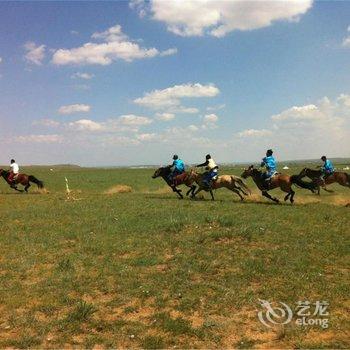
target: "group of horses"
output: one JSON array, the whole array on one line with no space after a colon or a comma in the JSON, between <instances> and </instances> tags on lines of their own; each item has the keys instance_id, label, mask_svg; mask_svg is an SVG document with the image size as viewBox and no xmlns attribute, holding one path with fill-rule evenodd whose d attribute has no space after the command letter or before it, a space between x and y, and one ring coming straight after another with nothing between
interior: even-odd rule
<instances>
[{"instance_id":1,"label":"group of horses","mask_svg":"<svg viewBox=\"0 0 350 350\"><path fill-rule=\"evenodd\" d=\"M156 178L161 177L182 200L184 197L181 190L177 186L184 185L189 188L185 195L195 198L198 193L204 190L210 193L212 200L214 200L213 190L221 188L226 188L237 194L243 201L245 196L251 195L251 191L245 183L243 179L251 177L263 196L279 204L279 199L270 195L268 192L273 189L280 188L285 194L284 201L289 200L292 204L294 201L295 192L291 186L294 185L311 191L311 192L320 194L320 187L329 192L332 192L326 188L326 185L336 182L341 185L350 188L350 175L344 172L335 172L323 180L320 178L322 174L320 170L314 170L309 168L305 168L297 175L289 175L277 173L270 180L266 181L262 175L262 171L251 165L242 172L241 177L233 175L224 175L218 176L216 180L208 187L204 180L205 174L201 174L192 169L174 177L171 176L172 171L170 166L162 167L158 168L154 173L152 178ZM308 177L311 181L303 181L304 177Z\"/></svg>"},{"instance_id":2,"label":"group of horses","mask_svg":"<svg viewBox=\"0 0 350 350\"><path fill-rule=\"evenodd\" d=\"M335 172L321 180L321 171L305 168L297 175L289 175L277 173L268 182L264 179L260 170L251 165L242 172L241 177L233 175L221 175L208 187L205 181L205 173L201 174L192 169L174 177L172 175L171 166L161 167L154 172L152 178L156 178L161 177L182 200L184 197L181 190L177 187L184 184L189 188L185 195L195 198L198 193L204 190L210 193L212 200L214 200L213 190L221 188L226 188L238 195L242 201L245 196L251 195L251 191L245 183L243 179L252 178L263 196L279 204L279 199L271 196L268 192L273 189L280 188L285 194L284 201L289 200L292 204L294 201L295 192L292 187L294 185L320 194L321 186L325 191L332 192L325 187L329 184L336 183L350 188L350 174L343 172ZM22 192L27 192L32 183L36 184L40 190L45 185L33 175L18 174L14 182L9 181L9 171L0 168L0 174L11 187L17 191ZM23 185L24 189L18 189L17 184ZM308 177L311 181L303 181L304 177Z\"/></svg>"}]
</instances>

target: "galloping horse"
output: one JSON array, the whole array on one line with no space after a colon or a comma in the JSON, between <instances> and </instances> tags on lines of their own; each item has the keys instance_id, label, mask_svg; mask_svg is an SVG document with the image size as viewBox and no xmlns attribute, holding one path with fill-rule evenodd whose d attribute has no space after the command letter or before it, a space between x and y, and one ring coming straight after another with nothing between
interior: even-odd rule
<instances>
[{"instance_id":1,"label":"galloping horse","mask_svg":"<svg viewBox=\"0 0 350 350\"><path fill-rule=\"evenodd\" d=\"M237 194L242 201L244 198L240 192L246 196L251 193L251 191L240 177L233 175L224 175L218 176L217 180L213 181L210 188L207 188L203 182L204 174L200 174L191 169L189 176L189 178L194 180L199 186L198 190L194 193L192 197L198 194L201 190L209 191L213 201L214 197L212 190L217 189L224 187L232 191ZM243 191L244 188L247 192Z\"/></svg>"},{"instance_id":2,"label":"galloping horse","mask_svg":"<svg viewBox=\"0 0 350 350\"><path fill-rule=\"evenodd\" d=\"M265 181L262 177L262 172L252 165L243 171L241 176L246 179L251 176L253 180L257 186L261 191L263 196L279 204L279 200L275 197L272 197L268 192L268 191L279 187L283 191L288 194L284 197L284 201L289 199L292 204L294 202L294 198L295 192L292 188L292 185L295 184L303 188L308 189L313 192L316 188L315 184L311 183L305 182L297 175L292 175L292 176L281 174L277 174L271 178L268 188Z\"/></svg>"},{"instance_id":3,"label":"galloping horse","mask_svg":"<svg viewBox=\"0 0 350 350\"><path fill-rule=\"evenodd\" d=\"M158 177L162 177L164 181L168 184L168 186L172 188L173 192L177 193L181 199L183 199L183 195L181 193L181 189L177 189L177 185L178 186L183 184L191 188L187 191L186 195L187 197L190 193L193 198L194 194L195 189L196 191L196 187L193 183L194 181L189 178L189 174L186 172L183 173L174 177L174 179L170 179L171 169L171 167L167 166L165 167L161 167L157 169L154 173L152 177L154 179Z\"/></svg>"},{"instance_id":4,"label":"galloping horse","mask_svg":"<svg viewBox=\"0 0 350 350\"><path fill-rule=\"evenodd\" d=\"M29 175L23 174L22 173L18 174L15 180L15 184L11 183L12 182L8 180L8 177L10 172L6 170L2 169L0 169L0 174L10 186L12 188L16 190L16 191L23 192L23 190L19 190L16 185L20 184L24 186L24 192L28 192L29 187L31 186L30 182L37 184L38 188L40 189L44 187L44 186L43 182L39 180L35 177L33 175Z\"/></svg>"},{"instance_id":5,"label":"galloping horse","mask_svg":"<svg viewBox=\"0 0 350 350\"><path fill-rule=\"evenodd\" d=\"M334 173L330 175L325 177L323 182L320 178L321 174L323 173L319 170L314 170L309 168L305 168L300 172L299 177L301 178L305 177L305 176L311 179L317 186L318 194L320 194L320 185L325 191L329 192L333 192L332 191L327 189L326 185L336 182L341 185L346 187L350 187L350 174L348 174L344 172L334 172Z\"/></svg>"}]
</instances>

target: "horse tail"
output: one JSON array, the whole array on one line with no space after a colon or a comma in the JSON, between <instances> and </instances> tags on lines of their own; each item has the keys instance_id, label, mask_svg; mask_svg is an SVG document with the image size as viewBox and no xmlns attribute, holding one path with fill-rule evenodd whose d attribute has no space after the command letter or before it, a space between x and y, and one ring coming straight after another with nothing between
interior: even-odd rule
<instances>
[{"instance_id":1,"label":"horse tail","mask_svg":"<svg viewBox=\"0 0 350 350\"><path fill-rule=\"evenodd\" d=\"M237 181L250 195L252 193L250 189L240 177L235 177L231 176L231 178L233 181Z\"/></svg>"},{"instance_id":2,"label":"horse tail","mask_svg":"<svg viewBox=\"0 0 350 350\"><path fill-rule=\"evenodd\" d=\"M29 181L34 183L37 184L38 188L42 189L44 187L44 183L36 178L35 176L31 175L27 177L29 178L28 179Z\"/></svg>"},{"instance_id":3,"label":"horse tail","mask_svg":"<svg viewBox=\"0 0 350 350\"><path fill-rule=\"evenodd\" d=\"M313 192L313 191L317 189L317 184L316 184L313 182L307 182L302 180L299 176L300 175L292 175L290 178L292 184L296 184L298 186L302 188L307 189Z\"/></svg>"},{"instance_id":4,"label":"horse tail","mask_svg":"<svg viewBox=\"0 0 350 350\"><path fill-rule=\"evenodd\" d=\"M350 174L346 173L345 172L347 179L347 184L350 188Z\"/></svg>"}]
</instances>

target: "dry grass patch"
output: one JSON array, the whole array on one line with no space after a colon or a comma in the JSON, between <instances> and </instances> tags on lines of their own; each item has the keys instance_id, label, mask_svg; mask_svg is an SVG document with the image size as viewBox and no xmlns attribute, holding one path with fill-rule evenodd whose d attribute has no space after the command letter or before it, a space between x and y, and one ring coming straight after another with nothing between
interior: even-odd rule
<instances>
[{"instance_id":1,"label":"dry grass patch","mask_svg":"<svg viewBox=\"0 0 350 350\"><path fill-rule=\"evenodd\" d=\"M133 191L132 187L131 187L127 185L119 184L121 185L116 185L111 187L103 193L110 195L121 193L129 193Z\"/></svg>"}]
</instances>

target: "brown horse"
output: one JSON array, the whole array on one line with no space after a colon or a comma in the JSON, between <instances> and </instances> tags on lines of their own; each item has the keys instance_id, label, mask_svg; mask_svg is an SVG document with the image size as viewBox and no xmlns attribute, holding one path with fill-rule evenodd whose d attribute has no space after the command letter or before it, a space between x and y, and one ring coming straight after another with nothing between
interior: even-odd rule
<instances>
[{"instance_id":1,"label":"brown horse","mask_svg":"<svg viewBox=\"0 0 350 350\"><path fill-rule=\"evenodd\" d=\"M24 191L28 192L29 187L31 186L30 182L37 184L38 188L40 189L44 187L44 186L43 182L39 180L35 177L32 175L28 175L20 173L17 176L14 183L8 180L8 178L10 174L10 172L6 170L0 169L0 174L10 186L12 188L16 190L16 191L23 192L23 190L21 190L17 188L17 184L20 184L24 186Z\"/></svg>"},{"instance_id":2,"label":"brown horse","mask_svg":"<svg viewBox=\"0 0 350 350\"><path fill-rule=\"evenodd\" d=\"M214 200L214 196L212 191L213 189L226 188L234 192L239 196L242 201L244 198L241 193L246 196L251 193L251 191L240 177L232 175L224 175L218 176L217 180L213 181L209 189L203 182L203 178L206 174L200 174L191 169L189 174L189 178L194 180L199 186L198 190L194 193L192 197L198 194L201 190L209 191L213 200ZM247 192L243 191L244 188Z\"/></svg>"},{"instance_id":3,"label":"brown horse","mask_svg":"<svg viewBox=\"0 0 350 350\"><path fill-rule=\"evenodd\" d=\"M267 192L272 189L279 188L288 194L284 197L284 201L289 199L292 204L294 202L294 198L295 192L292 188L292 185L295 184L300 187L307 189L313 192L316 188L315 184L306 182L300 179L298 175L292 175L292 176L281 174L277 174L271 178L268 185L262 177L262 172L255 168L252 164L249 168L245 169L241 176L246 179L251 176L253 180L257 186L261 191L263 196L279 204L279 200L275 197L273 197Z\"/></svg>"},{"instance_id":4,"label":"brown horse","mask_svg":"<svg viewBox=\"0 0 350 350\"><path fill-rule=\"evenodd\" d=\"M176 176L172 179L171 176L171 167L167 166L168 167L161 167L157 169L154 173L152 177L154 179L158 177L162 177L164 181L168 184L168 186L172 188L173 192L175 192L179 195L180 199L183 199L183 195L181 193L181 189L177 189L177 185L178 186L183 184L190 188L187 192L186 195L187 197L190 193L192 198L196 189L196 187L193 183L195 182L189 178L189 174L186 172Z\"/></svg>"},{"instance_id":5,"label":"brown horse","mask_svg":"<svg viewBox=\"0 0 350 350\"><path fill-rule=\"evenodd\" d=\"M300 178L307 177L311 179L317 186L318 194L320 194L320 185L325 191L330 192L334 192L332 191L327 189L325 185L331 184L336 182L337 183L341 185L346 187L350 187L350 174L348 174L344 172L335 172L332 174L328 176L324 177L324 180L321 179L322 172L319 170L314 170L309 168L305 168L300 172L299 176Z\"/></svg>"}]
</instances>

